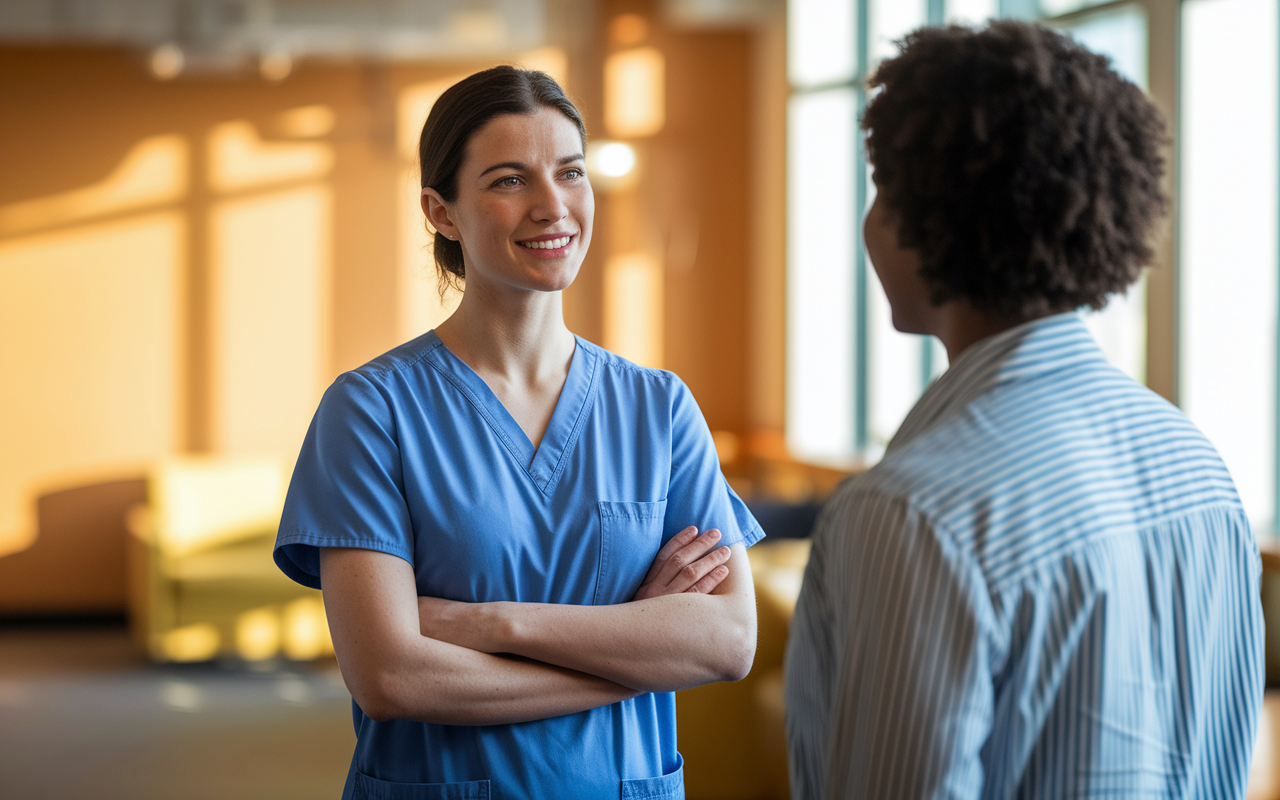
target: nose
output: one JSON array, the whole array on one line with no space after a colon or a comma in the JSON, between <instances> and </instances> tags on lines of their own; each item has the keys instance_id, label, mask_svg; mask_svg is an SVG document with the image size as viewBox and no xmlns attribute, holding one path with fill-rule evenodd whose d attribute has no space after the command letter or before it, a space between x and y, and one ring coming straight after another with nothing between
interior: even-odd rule
<instances>
[{"instance_id":1,"label":"nose","mask_svg":"<svg viewBox=\"0 0 1280 800\"><path fill-rule=\"evenodd\" d=\"M552 222L557 222L568 215L568 207L566 195L566 190L554 181L543 182L541 189L538 193L531 211L531 216L534 221L545 223Z\"/></svg>"}]
</instances>

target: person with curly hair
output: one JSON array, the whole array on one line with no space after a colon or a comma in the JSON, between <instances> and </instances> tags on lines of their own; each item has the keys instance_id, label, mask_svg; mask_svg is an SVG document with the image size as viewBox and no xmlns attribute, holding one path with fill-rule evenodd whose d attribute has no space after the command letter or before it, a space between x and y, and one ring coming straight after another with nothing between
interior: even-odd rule
<instances>
[{"instance_id":1,"label":"person with curly hair","mask_svg":"<svg viewBox=\"0 0 1280 800\"><path fill-rule=\"evenodd\" d=\"M842 485L820 515L786 654L786 710L794 798L1049 797L1243 797L1264 678L1258 549L1230 476L1210 443L1179 410L1108 364L1077 312L1127 290L1153 258L1152 239L1169 204L1162 190L1168 139L1161 115L1139 89L1066 35L1023 22L999 21L980 29L937 27L913 31L875 73L863 122L877 193L864 221L864 242L900 331L938 336L951 366L919 399L875 467Z\"/></svg>"}]
</instances>

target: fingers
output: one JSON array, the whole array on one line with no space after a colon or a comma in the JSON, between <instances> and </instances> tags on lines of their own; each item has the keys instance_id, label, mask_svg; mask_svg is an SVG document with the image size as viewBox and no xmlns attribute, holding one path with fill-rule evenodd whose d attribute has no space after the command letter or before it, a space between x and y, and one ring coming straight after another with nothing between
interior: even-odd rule
<instances>
[{"instance_id":1,"label":"fingers","mask_svg":"<svg viewBox=\"0 0 1280 800\"><path fill-rule=\"evenodd\" d=\"M688 592L710 594L729 574L729 568L725 565L721 565L714 568L696 583L686 591ZM721 548L727 550L729 548Z\"/></svg>"},{"instance_id":2,"label":"fingers","mask_svg":"<svg viewBox=\"0 0 1280 800\"><path fill-rule=\"evenodd\" d=\"M674 550L660 567L656 580L664 585L672 585L678 582L683 583L678 588L673 586L670 592L683 592L695 581L689 580L681 581L679 577L682 571L695 564L717 545L721 537L720 532L714 528L699 535L687 544Z\"/></svg>"},{"instance_id":3,"label":"fingers","mask_svg":"<svg viewBox=\"0 0 1280 800\"><path fill-rule=\"evenodd\" d=\"M670 577L647 581L640 586L633 599L638 600L687 592L711 593L729 574L727 563L733 553L729 547L719 547L707 553L681 568ZM705 533L701 538L708 538Z\"/></svg>"},{"instance_id":4,"label":"fingers","mask_svg":"<svg viewBox=\"0 0 1280 800\"><path fill-rule=\"evenodd\" d=\"M691 543L697 538L698 530L695 526L689 526L674 536L660 549L641 584L648 583L656 577L673 553Z\"/></svg>"},{"instance_id":5,"label":"fingers","mask_svg":"<svg viewBox=\"0 0 1280 800\"><path fill-rule=\"evenodd\" d=\"M697 585L699 591L711 591L728 575L727 569L711 574L717 568L727 563L731 554L730 548L716 546L722 538L719 530L711 529L700 535L695 527L690 526L671 538L659 551L633 599L641 599L690 591Z\"/></svg>"},{"instance_id":6,"label":"fingers","mask_svg":"<svg viewBox=\"0 0 1280 800\"><path fill-rule=\"evenodd\" d=\"M730 557L732 551L727 547L719 547L704 555L692 563L682 568L667 585L668 593L678 593L690 591L713 572L726 564ZM725 578L729 572L724 566L724 574L714 580L708 591Z\"/></svg>"}]
</instances>

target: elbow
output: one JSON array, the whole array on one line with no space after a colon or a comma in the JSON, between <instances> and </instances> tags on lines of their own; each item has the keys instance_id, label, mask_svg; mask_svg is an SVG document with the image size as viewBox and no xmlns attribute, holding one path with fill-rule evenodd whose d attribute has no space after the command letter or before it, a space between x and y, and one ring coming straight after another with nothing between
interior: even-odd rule
<instances>
[{"instance_id":1,"label":"elbow","mask_svg":"<svg viewBox=\"0 0 1280 800\"><path fill-rule=\"evenodd\" d=\"M391 704L384 701L356 699L356 702L365 717L377 722L385 722L400 717L394 711Z\"/></svg>"},{"instance_id":2,"label":"elbow","mask_svg":"<svg viewBox=\"0 0 1280 800\"><path fill-rule=\"evenodd\" d=\"M740 681L748 675L753 665L756 651L756 631L754 625L737 626L738 628L721 649L722 657L719 667L719 680L731 682Z\"/></svg>"},{"instance_id":3,"label":"elbow","mask_svg":"<svg viewBox=\"0 0 1280 800\"><path fill-rule=\"evenodd\" d=\"M403 717L404 715L393 687L393 683L387 675L367 675L356 681L347 681L348 688L355 702L365 716L377 722L382 722Z\"/></svg>"},{"instance_id":4,"label":"elbow","mask_svg":"<svg viewBox=\"0 0 1280 800\"><path fill-rule=\"evenodd\" d=\"M737 654L732 658L727 660L724 668L722 680L730 682L737 682L747 677L754 663L754 646L750 649Z\"/></svg>"}]
</instances>

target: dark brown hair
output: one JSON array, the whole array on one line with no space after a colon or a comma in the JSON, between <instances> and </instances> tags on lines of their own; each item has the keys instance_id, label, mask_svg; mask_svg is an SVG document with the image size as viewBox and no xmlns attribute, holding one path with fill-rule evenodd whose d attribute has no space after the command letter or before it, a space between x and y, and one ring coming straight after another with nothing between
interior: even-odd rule
<instances>
[{"instance_id":1,"label":"dark brown hair","mask_svg":"<svg viewBox=\"0 0 1280 800\"><path fill-rule=\"evenodd\" d=\"M898 219L900 245L921 251L921 275L932 288L934 304L966 297L975 307L1011 318L1027 318L1089 306L1103 308L1109 295L1127 289L1153 257L1150 239L1168 204L1161 186L1167 133L1162 116L1139 88L1116 73L1107 58L1090 52L1065 35L1035 24L1000 20L979 31L957 26L922 28L904 37L899 55L880 64L869 84L881 90L868 105L862 122L879 193Z\"/></svg>"},{"instance_id":2,"label":"dark brown hair","mask_svg":"<svg viewBox=\"0 0 1280 800\"><path fill-rule=\"evenodd\" d=\"M419 151L422 187L435 189L447 203L457 198L457 174L465 159L468 142L483 126L495 117L508 114L531 114L541 107L555 108L576 125L585 145L586 130L580 113L553 78L544 73L503 65L474 74L448 88L434 104L421 133ZM461 244L436 231L434 238L434 258L444 285L456 285L466 277Z\"/></svg>"}]
</instances>

